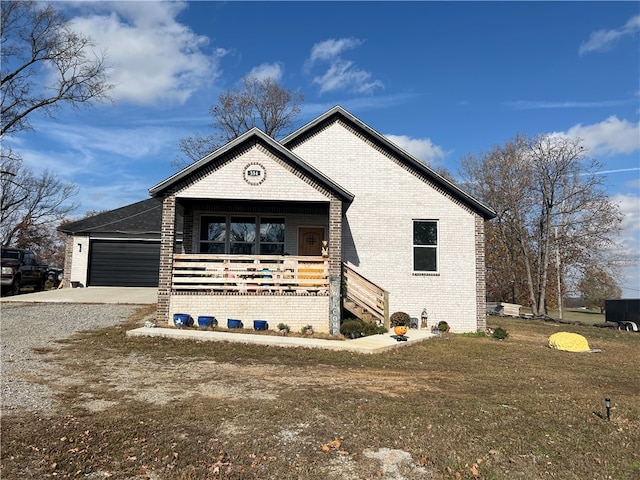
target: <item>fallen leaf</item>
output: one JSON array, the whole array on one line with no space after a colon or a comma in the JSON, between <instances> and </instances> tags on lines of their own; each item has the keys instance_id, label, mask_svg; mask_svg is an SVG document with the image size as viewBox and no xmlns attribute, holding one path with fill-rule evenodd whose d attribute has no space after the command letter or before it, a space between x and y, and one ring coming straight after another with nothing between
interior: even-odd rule
<instances>
[{"instance_id":1,"label":"fallen leaf","mask_svg":"<svg viewBox=\"0 0 640 480\"><path fill-rule=\"evenodd\" d=\"M322 451L325 452L331 451L330 450L330 448L328 444L323 444L321 448Z\"/></svg>"}]
</instances>

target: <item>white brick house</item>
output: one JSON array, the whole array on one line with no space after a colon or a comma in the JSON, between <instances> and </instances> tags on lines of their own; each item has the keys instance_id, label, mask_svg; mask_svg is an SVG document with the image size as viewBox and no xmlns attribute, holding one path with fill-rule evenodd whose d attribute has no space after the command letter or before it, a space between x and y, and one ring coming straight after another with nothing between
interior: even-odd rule
<instances>
[{"instance_id":1,"label":"white brick house","mask_svg":"<svg viewBox=\"0 0 640 480\"><path fill-rule=\"evenodd\" d=\"M151 195L163 201L158 307L159 314L171 322L174 314L215 315L222 324L228 318L241 319L247 327L256 319L268 320L271 328L282 322L296 330L309 323L317 330L338 333L343 307L388 324L389 314L401 310L418 319L426 308L430 326L445 319L455 333L485 329L484 222L496 216L493 211L440 176L343 109L337 106L279 142L255 128L150 189Z\"/></svg>"}]
</instances>

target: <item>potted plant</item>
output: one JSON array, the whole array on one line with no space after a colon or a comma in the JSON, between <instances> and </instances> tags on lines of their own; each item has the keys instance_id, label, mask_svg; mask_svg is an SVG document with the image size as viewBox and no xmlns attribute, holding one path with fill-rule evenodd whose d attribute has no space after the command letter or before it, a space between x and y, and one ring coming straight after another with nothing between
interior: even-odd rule
<instances>
[{"instance_id":1,"label":"potted plant","mask_svg":"<svg viewBox=\"0 0 640 480\"><path fill-rule=\"evenodd\" d=\"M450 328L447 322L445 321L440 321L437 326L439 332L442 333L448 333L450 330Z\"/></svg>"},{"instance_id":2,"label":"potted plant","mask_svg":"<svg viewBox=\"0 0 640 480\"><path fill-rule=\"evenodd\" d=\"M396 335L402 337L406 335L410 322L411 316L405 312L396 312L391 315L390 320L391 325Z\"/></svg>"},{"instance_id":3,"label":"potted plant","mask_svg":"<svg viewBox=\"0 0 640 480\"><path fill-rule=\"evenodd\" d=\"M280 334L285 336L290 332L290 328L287 324L281 323L280 322L277 326L277 330L281 333Z\"/></svg>"}]
</instances>

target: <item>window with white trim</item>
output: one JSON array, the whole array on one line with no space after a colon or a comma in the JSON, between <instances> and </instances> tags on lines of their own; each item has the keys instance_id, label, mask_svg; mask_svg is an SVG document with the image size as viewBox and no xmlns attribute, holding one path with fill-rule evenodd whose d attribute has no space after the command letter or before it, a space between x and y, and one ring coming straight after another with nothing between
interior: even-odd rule
<instances>
[{"instance_id":1,"label":"window with white trim","mask_svg":"<svg viewBox=\"0 0 640 480\"><path fill-rule=\"evenodd\" d=\"M433 220L413 220L413 268L414 272L438 272L438 222Z\"/></svg>"}]
</instances>

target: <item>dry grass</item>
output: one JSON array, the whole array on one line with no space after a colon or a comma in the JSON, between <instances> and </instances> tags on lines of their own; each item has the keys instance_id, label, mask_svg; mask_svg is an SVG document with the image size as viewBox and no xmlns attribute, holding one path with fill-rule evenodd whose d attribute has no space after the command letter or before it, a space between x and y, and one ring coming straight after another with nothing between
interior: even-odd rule
<instances>
[{"instance_id":1,"label":"dry grass","mask_svg":"<svg viewBox=\"0 0 640 480\"><path fill-rule=\"evenodd\" d=\"M55 379L47 380L61 406L51 415L27 413L2 418L2 479L56 478L249 479L539 479L637 479L640 473L640 335L601 328L489 317L489 325L507 329L509 337L501 341L477 335L448 335L379 355L144 338L126 338L123 326L86 333L70 339L60 353L45 353L59 370ZM548 336L560 330L585 334L591 347L603 350L600 354L575 354L547 349ZM396 450L410 453L410 460L389 465L374 458ZM611 422L602 418L606 396L612 398ZM128 327L137 326L147 312L141 311Z\"/></svg>"}]
</instances>

